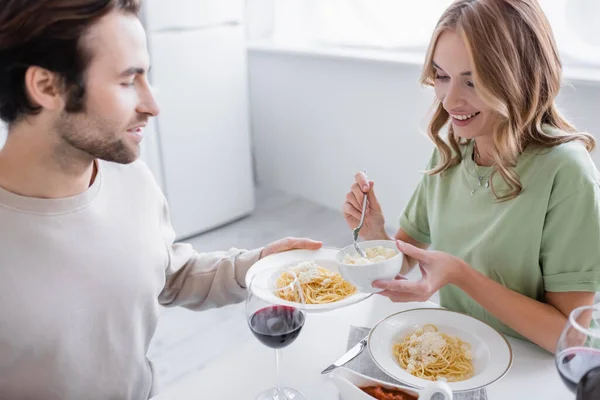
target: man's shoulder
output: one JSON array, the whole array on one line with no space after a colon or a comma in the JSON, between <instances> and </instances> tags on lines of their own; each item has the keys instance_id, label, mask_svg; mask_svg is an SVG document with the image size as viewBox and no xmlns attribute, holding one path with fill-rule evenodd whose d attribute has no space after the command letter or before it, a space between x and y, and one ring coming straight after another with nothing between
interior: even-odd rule
<instances>
[{"instance_id":1,"label":"man's shoulder","mask_svg":"<svg viewBox=\"0 0 600 400\"><path fill-rule=\"evenodd\" d=\"M98 160L101 170L106 173L122 175L131 176L135 176L148 178L149 177L154 179L150 170L143 160L137 160L128 164L123 164L102 160Z\"/></svg>"},{"instance_id":2,"label":"man's shoulder","mask_svg":"<svg viewBox=\"0 0 600 400\"><path fill-rule=\"evenodd\" d=\"M103 181L111 186L118 185L126 191L129 189L134 189L138 190L144 188L151 190L162 196L162 192L159 187L153 174L145 162L141 160L137 160L132 163L126 164L122 164L100 160L99 163Z\"/></svg>"}]
</instances>

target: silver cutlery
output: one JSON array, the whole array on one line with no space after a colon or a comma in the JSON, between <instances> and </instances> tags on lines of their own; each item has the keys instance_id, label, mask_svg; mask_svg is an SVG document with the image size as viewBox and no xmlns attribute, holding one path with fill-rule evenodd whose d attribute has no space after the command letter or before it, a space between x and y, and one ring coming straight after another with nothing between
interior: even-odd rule
<instances>
[{"instance_id":1,"label":"silver cutlery","mask_svg":"<svg viewBox=\"0 0 600 400\"><path fill-rule=\"evenodd\" d=\"M359 232L362 227L364 222L367 203L367 194L364 194L364 197L362 207L362 211L361 218L358 225L357 226L353 231L353 241L354 247L357 252L362 258L366 258L367 257L365 252L358 246L357 241L359 236ZM363 170L363 172L366 176L367 171L368 170Z\"/></svg>"},{"instance_id":2,"label":"silver cutlery","mask_svg":"<svg viewBox=\"0 0 600 400\"><path fill-rule=\"evenodd\" d=\"M337 360L329 366L322 371L321 374L326 374L341 366L342 366L356 357L363 351L367 344L368 339L368 335L364 337L364 338L351 348L343 355Z\"/></svg>"}]
</instances>

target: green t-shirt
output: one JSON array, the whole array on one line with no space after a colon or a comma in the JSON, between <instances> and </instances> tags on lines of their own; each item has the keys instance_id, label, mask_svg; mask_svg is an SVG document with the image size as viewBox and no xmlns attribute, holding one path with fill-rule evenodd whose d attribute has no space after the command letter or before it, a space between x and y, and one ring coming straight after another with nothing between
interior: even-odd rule
<instances>
[{"instance_id":1,"label":"green t-shirt","mask_svg":"<svg viewBox=\"0 0 600 400\"><path fill-rule=\"evenodd\" d=\"M511 200L499 202L485 183L485 177L480 187L478 175L484 176L490 168L478 166L472 159L473 141L462 146L463 158L461 163L436 176L424 175L400 219L400 225L410 236L418 241L431 244L431 248L457 256L482 273L512 290L537 300L544 301L544 292L589 291L600 291L600 175L585 147L579 142L563 144L550 149L529 149L520 155L516 167L523 189L519 196ZM490 314L484 308L455 286L447 284L440 292L441 306L471 315L512 336L522 337ZM508 188L497 172L493 178L494 189L500 190ZM437 165L439 154L436 148L427 168Z\"/></svg>"}]
</instances>

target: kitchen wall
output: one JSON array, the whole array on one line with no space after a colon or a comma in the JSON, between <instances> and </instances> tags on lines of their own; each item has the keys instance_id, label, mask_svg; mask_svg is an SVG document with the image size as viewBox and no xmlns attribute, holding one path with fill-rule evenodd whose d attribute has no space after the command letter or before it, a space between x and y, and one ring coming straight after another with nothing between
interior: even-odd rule
<instances>
[{"instance_id":1,"label":"kitchen wall","mask_svg":"<svg viewBox=\"0 0 600 400\"><path fill-rule=\"evenodd\" d=\"M251 48L249 54L252 130L257 180L260 185L300 195L325 206L340 209L345 195L353 181L353 173L366 168L370 178L376 181L376 191L384 209L390 230L398 227L397 219L413 191L433 147L424 133L434 91L416 84L421 68L418 62L353 57ZM590 131L600 141L600 114L597 110L600 99L600 86L580 81L564 87L559 102L563 110L580 129ZM595 151L594 160L600 166L600 154Z\"/></svg>"}]
</instances>

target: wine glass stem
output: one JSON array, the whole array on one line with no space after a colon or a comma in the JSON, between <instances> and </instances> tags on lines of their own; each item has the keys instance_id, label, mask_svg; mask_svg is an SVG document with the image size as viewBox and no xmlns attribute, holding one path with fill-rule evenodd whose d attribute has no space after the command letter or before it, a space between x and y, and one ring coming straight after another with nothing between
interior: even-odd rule
<instances>
[{"instance_id":1,"label":"wine glass stem","mask_svg":"<svg viewBox=\"0 0 600 400\"><path fill-rule=\"evenodd\" d=\"M280 381L281 376L280 371L281 357L281 353L280 349L275 349L276 367L276 385L277 395L276 399L278 400L281 399L285 399L284 394L281 390Z\"/></svg>"}]
</instances>

